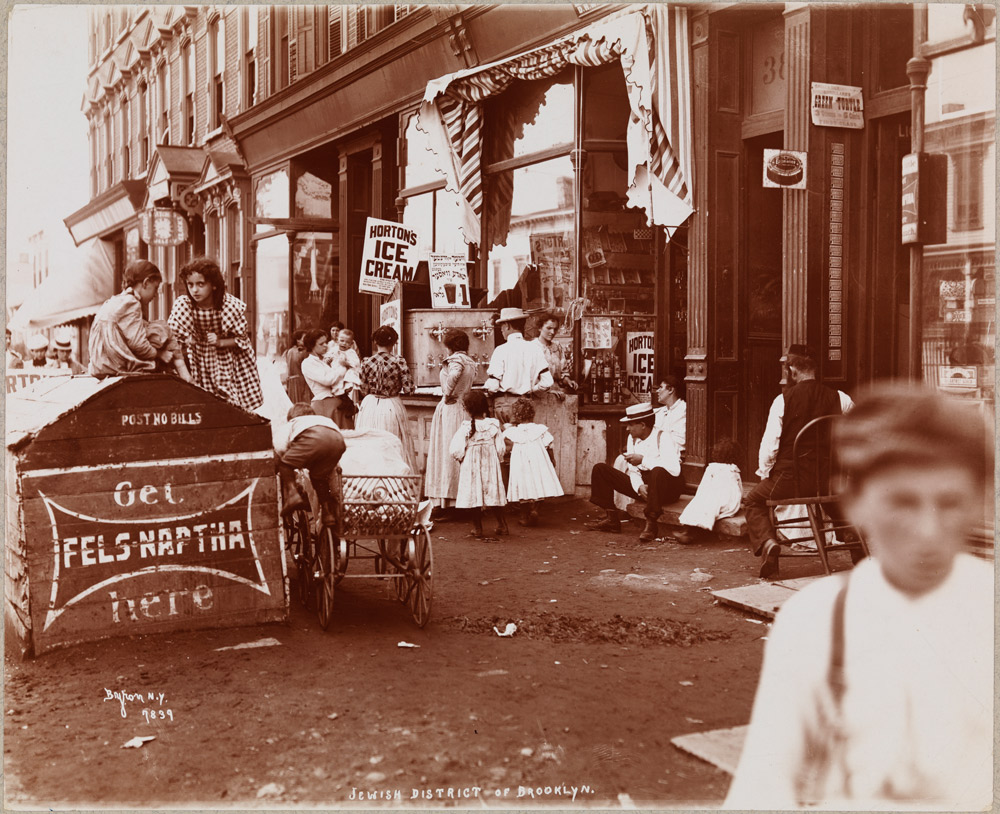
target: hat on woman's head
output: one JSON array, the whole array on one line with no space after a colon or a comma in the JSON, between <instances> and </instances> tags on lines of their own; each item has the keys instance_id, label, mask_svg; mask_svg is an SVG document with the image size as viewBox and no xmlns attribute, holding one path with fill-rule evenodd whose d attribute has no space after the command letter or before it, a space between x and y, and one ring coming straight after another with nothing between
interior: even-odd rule
<instances>
[{"instance_id":1,"label":"hat on woman's head","mask_svg":"<svg viewBox=\"0 0 1000 814\"><path fill-rule=\"evenodd\" d=\"M30 337L28 344L29 350L34 351L44 350L48 348L49 341L43 334L37 334Z\"/></svg>"},{"instance_id":2,"label":"hat on woman's head","mask_svg":"<svg viewBox=\"0 0 1000 814\"><path fill-rule=\"evenodd\" d=\"M651 403L640 403L626 406L626 415L620 419L620 423L628 423L654 417L654 410Z\"/></svg>"},{"instance_id":3,"label":"hat on woman's head","mask_svg":"<svg viewBox=\"0 0 1000 814\"><path fill-rule=\"evenodd\" d=\"M528 315L520 308L510 307L501 308L500 316L496 319L496 324L500 324L506 322L516 321L526 319Z\"/></svg>"}]
</instances>

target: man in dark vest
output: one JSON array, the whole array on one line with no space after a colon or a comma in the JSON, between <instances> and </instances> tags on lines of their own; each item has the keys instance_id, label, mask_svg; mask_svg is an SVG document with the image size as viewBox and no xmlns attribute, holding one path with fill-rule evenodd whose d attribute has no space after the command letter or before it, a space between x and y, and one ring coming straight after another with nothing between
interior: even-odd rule
<instances>
[{"instance_id":1,"label":"man in dark vest","mask_svg":"<svg viewBox=\"0 0 1000 814\"><path fill-rule=\"evenodd\" d=\"M793 447L797 434L809 422L821 416L842 414L838 392L816 381L816 362L812 357L789 354L786 364L793 383L785 395L785 408L776 460L769 474L750 492L745 501L745 511L751 545L755 555L761 557L759 574L763 578L777 577L780 548L767 504L768 500L796 497L798 492L793 455ZM822 453L819 449L800 449L800 456L808 467L810 458L814 459Z\"/></svg>"}]
</instances>

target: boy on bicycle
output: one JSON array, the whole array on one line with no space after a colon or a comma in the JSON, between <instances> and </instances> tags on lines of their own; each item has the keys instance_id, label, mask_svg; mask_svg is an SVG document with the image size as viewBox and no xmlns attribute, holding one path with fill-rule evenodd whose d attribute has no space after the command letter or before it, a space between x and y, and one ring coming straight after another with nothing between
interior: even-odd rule
<instances>
[{"instance_id":1,"label":"boy on bicycle","mask_svg":"<svg viewBox=\"0 0 1000 814\"><path fill-rule=\"evenodd\" d=\"M308 469L311 483L317 494L322 511L322 523L329 526L336 522L335 496L331 493L330 480L346 448L344 440L336 424L328 418L316 415L310 403L295 403L288 412L288 422L282 436L275 439L275 448L278 458L276 464L281 486L282 507L281 514L284 518L299 508L308 508L306 498L299 489L295 479L295 469Z\"/></svg>"}]
</instances>

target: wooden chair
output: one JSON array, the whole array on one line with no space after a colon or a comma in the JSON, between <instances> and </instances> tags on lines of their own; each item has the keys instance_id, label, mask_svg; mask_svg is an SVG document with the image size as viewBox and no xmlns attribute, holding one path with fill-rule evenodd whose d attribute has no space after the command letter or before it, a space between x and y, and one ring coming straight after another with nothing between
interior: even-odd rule
<instances>
[{"instance_id":1,"label":"wooden chair","mask_svg":"<svg viewBox=\"0 0 1000 814\"><path fill-rule=\"evenodd\" d=\"M836 415L815 418L805 425L796 436L793 446L794 473L798 487L796 497L771 500L767 501L775 528L784 539L780 540L782 557L819 557L826 574L832 573L829 558L830 552L849 551L853 564L869 554L867 546L856 529L847 522L840 509L839 500L831 488L833 470L830 434ZM775 517L775 509L786 506L798 506L805 510L805 516L782 519ZM794 548L796 544L810 544L805 550Z\"/></svg>"}]
</instances>

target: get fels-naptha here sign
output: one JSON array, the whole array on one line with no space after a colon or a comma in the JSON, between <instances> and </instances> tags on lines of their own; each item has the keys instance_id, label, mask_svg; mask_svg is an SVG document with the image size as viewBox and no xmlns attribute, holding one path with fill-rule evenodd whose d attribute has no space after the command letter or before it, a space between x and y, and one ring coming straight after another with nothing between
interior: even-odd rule
<instances>
[{"instance_id":1,"label":"get fels-naptha here sign","mask_svg":"<svg viewBox=\"0 0 1000 814\"><path fill-rule=\"evenodd\" d=\"M359 292L387 295L391 294L397 281L410 282L414 279L416 270L418 236L416 231L394 222L369 217L366 222L364 246L360 269Z\"/></svg>"}]
</instances>

